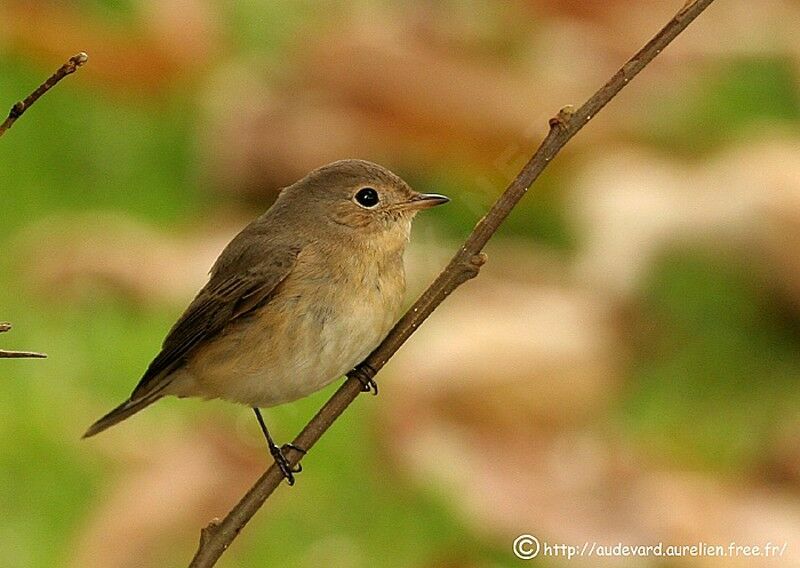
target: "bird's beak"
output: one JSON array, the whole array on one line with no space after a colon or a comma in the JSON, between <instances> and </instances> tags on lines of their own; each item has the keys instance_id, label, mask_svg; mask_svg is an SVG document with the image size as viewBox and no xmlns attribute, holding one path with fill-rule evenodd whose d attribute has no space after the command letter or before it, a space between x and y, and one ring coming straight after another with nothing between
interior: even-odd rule
<instances>
[{"instance_id":1,"label":"bird's beak","mask_svg":"<svg viewBox=\"0 0 800 568\"><path fill-rule=\"evenodd\" d=\"M428 194L420 193L411 198L411 199L403 204L406 209L418 210L425 209L444 204L450 201L449 197L439 194Z\"/></svg>"}]
</instances>

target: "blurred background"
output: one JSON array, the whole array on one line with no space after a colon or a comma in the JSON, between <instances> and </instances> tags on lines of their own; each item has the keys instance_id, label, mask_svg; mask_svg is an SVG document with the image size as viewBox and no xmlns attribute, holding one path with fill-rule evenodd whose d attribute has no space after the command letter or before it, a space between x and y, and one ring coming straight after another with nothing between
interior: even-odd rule
<instances>
[{"instance_id":1,"label":"blurred background","mask_svg":"<svg viewBox=\"0 0 800 568\"><path fill-rule=\"evenodd\" d=\"M0 109L19 101L72 54L85 49L90 63L38 102L0 141L0 319L15 324L0 348L47 351L49 359L0 361L0 559L8 567L184 567L196 548L200 527L227 512L270 462L252 412L221 402L166 400L96 439L78 439L89 424L127 396L227 240L273 201L278 190L324 162L355 156L387 165L419 190L446 193L453 202L417 219L408 258L409 302L427 285L546 134L547 119L563 106L582 102L678 10L683 0L585 2L573 0L341 2L166 0L4 0L0 7ZM473 567L518 565L510 544L522 532L552 543L787 544L783 558L761 564L800 564L800 4L790 0L730 0L713 5L564 150L490 243L485 270L445 302L380 375L381 396L359 398L308 457L295 488L281 487L223 558L218 566ZM332 392L333 386L314 397L266 412L277 440L289 441ZM667 562L637 560L632 565L759 566L752 558L692 558ZM544 558L532 565L564 565L568 561Z\"/></svg>"}]
</instances>

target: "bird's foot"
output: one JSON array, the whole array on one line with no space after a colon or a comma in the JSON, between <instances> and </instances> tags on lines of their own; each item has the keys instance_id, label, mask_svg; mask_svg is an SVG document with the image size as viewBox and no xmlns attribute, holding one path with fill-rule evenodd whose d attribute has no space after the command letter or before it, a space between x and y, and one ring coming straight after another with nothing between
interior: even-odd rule
<instances>
[{"instance_id":1,"label":"bird's foot","mask_svg":"<svg viewBox=\"0 0 800 568\"><path fill-rule=\"evenodd\" d=\"M373 378L377 372L372 367L366 364L361 364L353 370L352 375L355 378L362 384L362 392L372 392L376 397L378 394L378 386Z\"/></svg>"},{"instance_id":2,"label":"bird's foot","mask_svg":"<svg viewBox=\"0 0 800 568\"><path fill-rule=\"evenodd\" d=\"M281 447L275 446L270 446L270 452L281 472L290 486L294 485L295 481L294 474L300 473L302 470L302 465L298 464L292 466L284 454L284 450L289 449L293 449L305 454L305 450L293 444L286 444Z\"/></svg>"}]
</instances>

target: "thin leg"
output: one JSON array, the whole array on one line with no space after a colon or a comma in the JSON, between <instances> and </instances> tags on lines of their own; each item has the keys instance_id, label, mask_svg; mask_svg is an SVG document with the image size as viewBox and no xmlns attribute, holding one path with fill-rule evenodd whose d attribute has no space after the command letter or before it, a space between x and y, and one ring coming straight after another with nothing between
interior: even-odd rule
<instances>
[{"instance_id":1,"label":"thin leg","mask_svg":"<svg viewBox=\"0 0 800 568\"><path fill-rule=\"evenodd\" d=\"M292 444L286 444L281 448L276 445L269 433L259 408L252 407L261 429L268 443L269 450L275 461L290 486L295 483L294 474L302 471L302 466L299 464L293 469L284 455L282 449L287 448L297 450L305 455L306 451Z\"/></svg>"}]
</instances>

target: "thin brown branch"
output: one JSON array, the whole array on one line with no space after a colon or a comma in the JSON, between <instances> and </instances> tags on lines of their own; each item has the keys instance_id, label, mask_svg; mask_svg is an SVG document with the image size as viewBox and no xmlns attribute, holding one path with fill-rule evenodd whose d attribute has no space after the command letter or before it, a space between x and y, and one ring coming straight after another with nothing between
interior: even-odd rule
<instances>
[{"instance_id":1,"label":"thin brown branch","mask_svg":"<svg viewBox=\"0 0 800 568\"><path fill-rule=\"evenodd\" d=\"M0 358L45 358L48 356L43 353L28 351L14 351L0 350Z\"/></svg>"},{"instance_id":2,"label":"thin brown branch","mask_svg":"<svg viewBox=\"0 0 800 568\"><path fill-rule=\"evenodd\" d=\"M371 379L429 315L455 288L476 275L485 258L481 251L500 225L549 163L569 140L657 55L691 23L714 0L695 0L689 2L601 88L576 111L566 106L550 122L550 130L530 160L475 228L444 270L395 326L377 349L351 373L343 384L294 440L293 444L309 451L347 406L363 391L362 380ZM284 477L276 465L272 465L221 522L216 520L203 529L198 549L189 568L207 568L213 566L246 524L278 486ZM294 466L303 457L299 452L292 450L286 453L289 461Z\"/></svg>"},{"instance_id":3,"label":"thin brown branch","mask_svg":"<svg viewBox=\"0 0 800 568\"><path fill-rule=\"evenodd\" d=\"M48 356L42 353L25 351L12 351L0 350L0 358L45 358ZM4 322L0 322L0 333L6 332L10 331L12 327L10 323Z\"/></svg>"},{"instance_id":4,"label":"thin brown branch","mask_svg":"<svg viewBox=\"0 0 800 568\"><path fill-rule=\"evenodd\" d=\"M42 84L23 100L18 102L12 106L6 119L0 126L0 136L2 136L27 109L31 106L43 95L53 87L66 76L75 72L77 69L88 61L88 55L84 52L80 52L72 57Z\"/></svg>"},{"instance_id":5,"label":"thin brown branch","mask_svg":"<svg viewBox=\"0 0 800 568\"><path fill-rule=\"evenodd\" d=\"M81 66L88 61L88 54L81 52L72 57L29 95L24 99L14 104L11 108L7 117L0 126L0 136L10 129L19 117L42 96L66 76L73 73ZM14 351L0 350L0 358L46 358L47 354L29 351ZM0 323L0 333L7 332L12 328L10 323Z\"/></svg>"}]
</instances>

